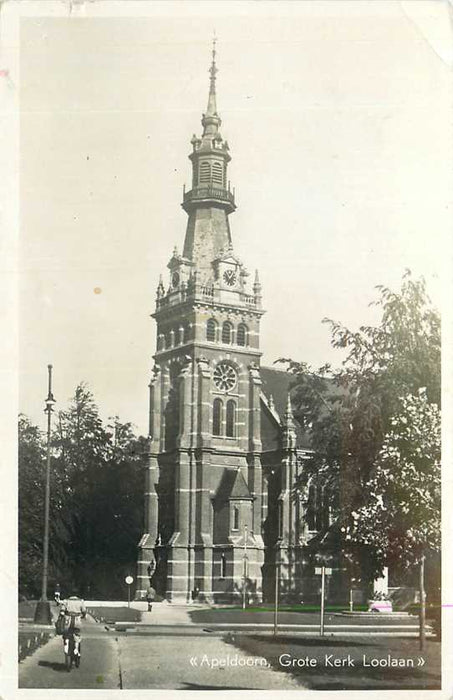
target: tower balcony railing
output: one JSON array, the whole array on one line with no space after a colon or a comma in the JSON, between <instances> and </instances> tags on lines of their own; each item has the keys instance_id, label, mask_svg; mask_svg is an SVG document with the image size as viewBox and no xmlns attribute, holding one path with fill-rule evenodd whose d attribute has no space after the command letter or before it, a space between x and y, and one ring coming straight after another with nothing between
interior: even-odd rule
<instances>
[{"instance_id":1,"label":"tower balcony railing","mask_svg":"<svg viewBox=\"0 0 453 700\"><path fill-rule=\"evenodd\" d=\"M202 299L208 302L222 302L221 290L217 289L211 284L198 284L190 281L188 284L181 288L169 291L165 294L156 298L156 311L157 311L195 299ZM257 309L261 309L261 297L242 292L238 296L236 304L243 305Z\"/></svg>"},{"instance_id":2,"label":"tower balcony railing","mask_svg":"<svg viewBox=\"0 0 453 700\"><path fill-rule=\"evenodd\" d=\"M235 202L235 193L223 188L216 187L211 185L195 187L191 190L183 193L183 208L187 210L191 208L191 206L199 202L210 201L220 202L224 204L229 211L234 211L236 207Z\"/></svg>"}]
</instances>

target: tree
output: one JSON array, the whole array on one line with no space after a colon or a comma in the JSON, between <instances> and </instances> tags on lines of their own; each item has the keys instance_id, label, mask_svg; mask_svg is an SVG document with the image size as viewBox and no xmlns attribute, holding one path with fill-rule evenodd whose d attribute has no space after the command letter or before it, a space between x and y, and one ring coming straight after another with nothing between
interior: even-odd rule
<instances>
[{"instance_id":1,"label":"tree","mask_svg":"<svg viewBox=\"0 0 453 700\"><path fill-rule=\"evenodd\" d=\"M143 470L147 441L142 437L136 437L131 423L122 423L117 416L104 426L93 396L88 387L82 382L77 387L67 410L60 411L53 422L52 453L50 468L51 487L50 492L49 589L58 582L65 593L77 588L84 596L103 597L122 597L124 593L124 576L134 570L137 544L143 531ZM19 417L19 509L20 591L28 597L39 597L42 574L42 545L44 521L44 492L46 440L40 430L24 416Z\"/></svg>"},{"instance_id":2,"label":"tree","mask_svg":"<svg viewBox=\"0 0 453 700\"><path fill-rule=\"evenodd\" d=\"M410 567L426 553L440 550L441 525L440 521L441 489L440 459L441 455L440 413L437 405L428 403L426 391L423 387L417 394L400 398L400 410L390 421L391 429L385 437L366 488L366 501L362 507L352 513L351 523L345 530L346 538L367 546L371 546L380 565L395 563L401 567Z\"/></svg>"},{"instance_id":3,"label":"tree","mask_svg":"<svg viewBox=\"0 0 453 700\"><path fill-rule=\"evenodd\" d=\"M31 598L40 597L41 591L43 547L45 474L46 465L45 448L45 439L39 428L31 423L25 415L20 414L18 425L18 479L19 501L19 589L21 594ZM49 554L49 577L51 585L57 581L64 582L66 567L66 548L68 540L68 534L60 515L63 493L55 471L55 460L51 459L51 486Z\"/></svg>"},{"instance_id":4,"label":"tree","mask_svg":"<svg viewBox=\"0 0 453 700\"><path fill-rule=\"evenodd\" d=\"M32 425L26 416L20 414L19 419L19 451L18 455L19 499L19 583L20 593L29 597L37 597L40 593L40 589L42 566L42 550L44 503L44 474L45 456L42 441L42 436L37 426Z\"/></svg>"},{"instance_id":5,"label":"tree","mask_svg":"<svg viewBox=\"0 0 453 700\"><path fill-rule=\"evenodd\" d=\"M128 573L135 564L136 546L142 530L142 518L144 439L135 437L130 423L122 424L116 416L111 425L104 427L92 394L84 383L78 385L68 410L59 412L55 442L60 452L56 467L66 495L66 503L62 517L70 534L68 551L71 567L73 585L87 596L120 596L124 570Z\"/></svg>"},{"instance_id":6,"label":"tree","mask_svg":"<svg viewBox=\"0 0 453 700\"><path fill-rule=\"evenodd\" d=\"M440 320L438 314L429 301L423 279L413 280L409 272L405 272L399 293L382 286L378 287L379 297L375 304L383 311L379 326L361 326L356 333L333 321L324 319L330 325L333 347L346 353L339 370L327 365L315 370L305 363L283 360L294 377L294 397L297 408L296 415L310 433L314 452L313 458L304 468L299 488L304 490L309 480L314 479L329 487L331 494L335 493L334 505L340 531L351 535L345 545L354 543L352 513L357 512L366 504L371 477L386 436L392 428L392 421L400 411L400 398L415 395L424 386L428 403L440 405ZM376 576L382 568L383 559L372 546L363 547L361 541L357 540L356 552L360 552L363 564L366 558L370 574Z\"/></svg>"}]
</instances>

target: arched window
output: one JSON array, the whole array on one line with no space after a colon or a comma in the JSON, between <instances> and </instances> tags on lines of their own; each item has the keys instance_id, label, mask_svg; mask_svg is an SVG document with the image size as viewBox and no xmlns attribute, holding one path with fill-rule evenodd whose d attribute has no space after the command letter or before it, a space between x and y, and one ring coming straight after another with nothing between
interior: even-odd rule
<instances>
[{"instance_id":1,"label":"arched window","mask_svg":"<svg viewBox=\"0 0 453 700\"><path fill-rule=\"evenodd\" d=\"M220 578L225 578L226 576L226 558L225 553L222 552L221 557L221 569Z\"/></svg>"},{"instance_id":2,"label":"arched window","mask_svg":"<svg viewBox=\"0 0 453 700\"><path fill-rule=\"evenodd\" d=\"M242 323L238 325L237 332L237 345L241 346L245 346L247 345L247 341L248 331L247 326Z\"/></svg>"},{"instance_id":3,"label":"arched window","mask_svg":"<svg viewBox=\"0 0 453 700\"><path fill-rule=\"evenodd\" d=\"M236 406L234 400L229 400L226 405L226 437L235 437L235 420Z\"/></svg>"},{"instance_id":4,"label":"arched window","mask_svg":"<svg viewBox=\"0 0 453 700\"><path fill-rule=\"evenodd\" d=\"M200 164L200 183L208 183L210 182L211 174L211 168L210 163L206 161L202 161Z\"/></svg>"},{"instance_id":5,"label":"arched window","mask_svg":"<svg viewBox=\"0 0 453 700\"><path fill-rule=\"evenodd\" d=\"M211 342L215 342L216 340L216 333L217 325L215 320L210 318L207 322L206 329L206 339Z\"/></svg>"},{"instance_id":6,"label":"arched window","mask_svg":"<svg viewBox=\"0 0 453 700\"><path fill-rule=\"evenodd\" d=\"M222 406L223 408L222 399L216 398L213 403L213 436L221 436L222 418Z\"/></svg>"},{"instance_id":7,"label":"arched window","mask_svg":"<svg viewBox=\"0 0 453 700\"><path fill-rule=\"evenodd\" d=\"M306 519L309 531L313 531L317 529L317 494L317 490L316 485L312 483L309 487L307 504L306 509Z\"/></svg>"},{"instance_id":8,"label":"arched window","mask_svg":"<svg viewBox=\"0 0 453 700\"><path fill-rule=\"evenodd\" d=\"M222 330L222 343L227 344L231 344L232 340L232 333L233 327L231 323L227 321L223 323Z\"/></svg>"},{"instance_id":9,"label":"arched window","mask_svg":"<svg viewBox=\"0 0 453 700\"><path fill-rule=\"evenodd\" d=\"M218 184L223 185L223 170L222 165L221 163L216 161L213 165L212 172L212 178L214 183Z\"/></svg>"},{"instance_id":10,"label":"arched window","mask_svg":"<svg viewBox=\"0 0 453 700\"><path fill-rule=\"evenodd\" d=\"M239 507L234 505L233 510L233 520L232 529L235 530L239 530Z\"/></svg>"}]
</instances>

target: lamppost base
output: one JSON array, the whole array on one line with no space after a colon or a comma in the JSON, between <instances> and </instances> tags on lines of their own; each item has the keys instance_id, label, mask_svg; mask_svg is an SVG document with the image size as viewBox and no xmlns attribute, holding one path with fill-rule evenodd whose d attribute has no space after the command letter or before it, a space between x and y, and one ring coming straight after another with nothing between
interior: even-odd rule
<instances>
[{"instance_id":1,"label":"lamppost base","mask_svg":"<svg viewBox=\"0 0 453 700\"><path fill-rule=\"evenodd\" d=\"M38 601L35 611L34 620L35 623L41 624L52 625L52 618L49 601Z\"/></svg>"}]
</instances>

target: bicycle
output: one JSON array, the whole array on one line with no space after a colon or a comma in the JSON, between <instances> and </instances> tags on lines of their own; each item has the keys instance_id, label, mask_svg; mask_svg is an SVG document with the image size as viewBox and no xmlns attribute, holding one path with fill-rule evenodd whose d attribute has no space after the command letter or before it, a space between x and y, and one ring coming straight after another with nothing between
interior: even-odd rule
<instances>
[{"instance_id":1,"label":"bicycle","mask_svg":"<svg viewBox=\"0 0 453 700\"><path fill-rule=\"evenodd\" d=\"M74 618L72 615L69 627L65 632L63 639L64 643L65 665L67 672L70 672L73 663L77 669L80 667L81 655L81 645L80 636L77 646L77 653L76 650L76 644L75 635L79 636L80 632L74 625Z\"/></svg>"}]
</instances>

